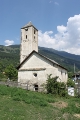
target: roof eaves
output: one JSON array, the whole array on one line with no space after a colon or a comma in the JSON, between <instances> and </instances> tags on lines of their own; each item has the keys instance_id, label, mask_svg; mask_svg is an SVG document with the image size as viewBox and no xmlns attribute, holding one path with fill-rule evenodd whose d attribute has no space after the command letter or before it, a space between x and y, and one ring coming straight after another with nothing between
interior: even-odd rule
<instances>
[{"instance_id":1,"label":"roof eaves","mask_svg":"<svg viewBox=\"0 0 80 120\"><path fill-rule=\"evenodd\" d=\"M20 29L24 29L32 26L38 31L38 29L32 25L27 25L29 26L25 26Z\"/></svg>"},{"instance_id":2,"label":"roof eaves","mask_svg":"<svg viewBox=\"0 0 80 120\"><path fill-rule=\"evenodd\" d=\"M67 69L59 64L55 61L44 56L39 53L37 54L42 55L40 56L44 57L51 62L64 69L67 70Z\"/></svg>"},{"instance_id":3,"label":"roof eaves","mask_svg":"<svg viewBox=\"0 0 80 120\"><path fill-rule=\"evenodd\" d=\"M17 71L21 66L29 57L34 51L33 51L21 62L17 68Z\"/></svg>"},{"instance_id":4,"label":"roof eaves","mask_svg":"<svg viewBox=\"0 0 80 120\"><path fill-rule=\"evenodd\" d=\"M19 63L21 64L16 68L19 69L24 62L30 57L33 53L34 52L38 54L42 57L43 57L49 61L51 62L64 69L66 70L68 70L56 62L48 58L43 55L42 55L34 50L21 62L23 63Z\"/></svg>"}]
</instances>

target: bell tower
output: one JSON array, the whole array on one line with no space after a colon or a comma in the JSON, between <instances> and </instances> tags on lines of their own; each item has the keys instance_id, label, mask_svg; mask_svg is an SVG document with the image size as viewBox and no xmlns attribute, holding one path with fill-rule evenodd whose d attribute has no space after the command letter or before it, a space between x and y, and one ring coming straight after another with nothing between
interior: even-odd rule
<instances>
[{"instance_id":1,"label":"bell tower","mask_svg":"<svg viewBox=\"0 0 80 120\"><path fill-rule=\"evenodd\" d=\"M33 26L31 22L28 23L28 24L21 28L21 40L20 53L20 63L34 50L38 52L38 30Z\"/></svg>"}]
</instances>

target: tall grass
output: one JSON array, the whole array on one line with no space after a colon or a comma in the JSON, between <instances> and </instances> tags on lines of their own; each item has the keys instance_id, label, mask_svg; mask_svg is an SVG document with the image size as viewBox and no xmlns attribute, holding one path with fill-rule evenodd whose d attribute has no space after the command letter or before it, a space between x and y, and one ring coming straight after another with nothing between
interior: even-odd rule
<instances>
[{"instance_id":1,"label":"tall grass","mask_svg":"<svg viewBox=\"0 0 80 120\"><path fill-rule=\"evenodd\" d=\"M52 94L47 94L35 92L24 90L20 88L11 87L3 86L5 85L0 85L0 98L1 96L0 103L0 118L1 120L5 120L9 118L9 120L18 120L16 119L23 120L29 119L32 120L59 120L57 119L64 120L78 120L78 118L75 118L74 115L75 113L80 114L80 98L69 97L67 98L53 96ZM59 102L62 101L68 103L68 105L67 106L63 108L59 108L58 106L54 106L55 102ZM4 114L5 112L5 116ZM49 104L50 103L52 104Z\"/></svg>"},{"instance_id":2,"label":"tall grass","mask_svg":"<svg viewBox=\"0 0 80 120\"><path fill-rule=\"evenodd\" d=\"M65 113L66 112L72 114L76 114L74 113L79 114L80 114L80 98L73 97L69 97L71 98L68 98L67 103L68 101L68 106L67 107L62 109L62 112Z\"/></svg>"},{"instance_id":3,"label":"tall grass","mask_svg":"<svg viewBox=\"0 0 80 120\"><path fill-rule=\"evenodd\" d=\"M48 104L48 103L52 102L56 102L55 101L52 96L48 96L50 97L48 99L46 94L34 92L21 89L22 88L11 87L13 88L1 85L0 88L0 95L9 95L13 100L18 101L23 101L28 104L33 104L34 105L35 104L41 106L47 106Z\"/></svg>"}]
</instances>

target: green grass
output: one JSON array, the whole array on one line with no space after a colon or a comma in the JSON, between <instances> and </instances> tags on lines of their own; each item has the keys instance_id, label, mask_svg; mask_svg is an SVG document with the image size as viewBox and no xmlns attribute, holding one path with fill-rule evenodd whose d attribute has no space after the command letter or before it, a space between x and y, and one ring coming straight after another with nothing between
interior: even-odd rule
<instances>
[{"instance_id":1,"label":"green grass","mask_svg":"<svg viewBox=\"0 0 80 120\"><path fill-rule=\"evenodd\" d=\"M80 98L74 98L72 97L68 98L64 98L56 97L50 94L46 94L35 92L28 91L20 89L21 88L16 88L8 87L0 85L0 120L80 120L80 117L79 119L75 117L74 118L74 114L76 114L80 113ZM67 107L63 108L60 108L56 106L54 106L55 103L61 101L68 103Z\"/></svg>"}]
</instances>

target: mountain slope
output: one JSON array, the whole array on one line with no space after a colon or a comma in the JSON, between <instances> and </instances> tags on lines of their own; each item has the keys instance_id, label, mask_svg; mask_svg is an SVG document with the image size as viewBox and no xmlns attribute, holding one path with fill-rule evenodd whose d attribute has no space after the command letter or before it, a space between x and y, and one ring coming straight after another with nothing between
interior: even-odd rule
<instances>
[{"instance_id":1,"label":"mountain slope","mask_svg":"<svg viewBox=\"0 0 80 120\"><path fill-rule=\"evenodd\" d=\"M73 71L73 70L74 62L76 66L76 70L79 70L80 68L80 56L75 55L64 52L59 51L49 48L39 47L39 53L43 54L44 56L49 57L49 58L54 60L60 64L68 69L68 71ZM14 64L16 68L18 66L20 57L19 54L20 56L20 45L18 45L4 46L0 45L0 63L2 63L4 67L4 68L10 64Z\"/></svg>"},{"instance_id":2,"label":"mountain slope","mask_svg":"<svg viewBox=\"0 0 80 120\"><path fill-rule=\"evenodd\" d=\"M42 51L46 50L50 52L52 52L61 56L72 59L79 61L78 60L80 61L80 55L77 55L73 54L63 51L53 50L55 49L49 48L39 47L39 49L44 50Z\"/></svg>"}]
</instances>

